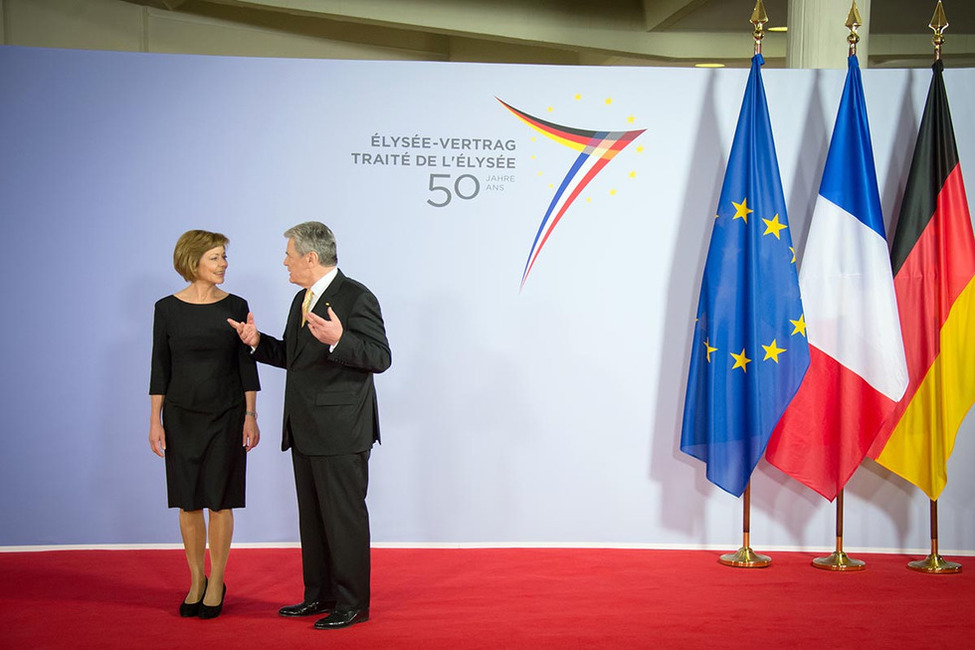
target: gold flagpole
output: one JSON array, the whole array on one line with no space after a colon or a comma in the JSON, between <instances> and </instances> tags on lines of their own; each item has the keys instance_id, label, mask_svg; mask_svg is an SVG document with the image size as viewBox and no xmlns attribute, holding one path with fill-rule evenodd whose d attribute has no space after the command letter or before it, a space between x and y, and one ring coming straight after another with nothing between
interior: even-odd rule
<instances>
[{"instance_id":1,"label":"gold flagpole","mask_svg":"<svg viewBox=\"0 0 975 650\"><path fill-rule=\"evenodd\" d=\"M762 40L764 37L764 26L768 21L768 17L762 0L757 0L750 21L753 26L754 50L755 55L761 54L762 48Z\"/></svg>"},{"instance_id":2,"label":"gold flagpole","mask_svg":"<svg viewBox=\"0 0 975 650\"><path fill-rule=\"evenodd\" d=\"M912 561L908 563L908 568L920 572L940 574L949 574L961 572L962 568L961 564L945 560L939 553L938 544L937 500L930 500L930 509L931 547L931 554L922 560ZM941 4L939 0L939 9Z\"/></svg>"},{"instance_id":3,"label":"gold flagpole","mask_svg":"<svg viewBox=\"0 0 975 650\"><path fill-rule=\"evenodd\" d=\"M742 545L737 552L721 555L719 561L722 565L744 568L761 568L768 567L771 563L771 557L755 553L750 547L750 481L743 492L743 540Z\"/></svg>"},{"instance_id":4,"label":"gold flagpole","mask_svg":"<svg viewBox=\"0 0 975 650\"><path fill-rule=\"evenodd\" d=\"M836 550L828 556L816 558L812 561L812 566L821 569L837 571L857 571L865 569L865 562L851 558L843 551L843 516L844 492L841 488L837 495L836 502Z\"/></svg>"},{"instance_id":5,"label":"gold flagpole","mask_svg":"<svg viewBox=\"0 0 975 650\"><path fill-rule=\"evenodd\" d=\"M935 574L946 574L959 573L962 568L961 564L945 560L940 556L938 546L938 527L937 500L930 500L931 553L923 560L908 562L908 568L916 571ZM935 32L932 41L934 48L934 58L936 62L941 59L942 47L945 41L943 32L949 26L944 12L941 0L939 0L929 26Z\"/></svg>"},{"instance_id":6,"label":"gold flagpole","mask_svg":"<svg viewBox=\"0 0 975 650\"><path fill-rule=\"evenodd\" d=\"M942 51L942 46L945 41L943 34L944 31L949 25L944 12L941 0L938 1L935 11L929 24L929 28L935 32L932 38L932 42L934 46L934 58L936 62L941 59Z\"/></svg>"},{"instance_id":7,"label":"gold flagpole","mask_svg":"<svg viewBox=\"0 0 975 650\"><path fill-rule=\"evenodd\" d=\"M742 545L737 552L721 555L719 561L722 565L744 568L761 568L768 567L771 563L771 557L755 553L750 547L750 480L743 494L743 540ZM762 0L757 0L750 21L753 26L754 50L755 55L761 54L761 43L764 36L764 25L769 21Z\"/></svg>"},{"instance_id":8,"label":"gold flagpole","mask_svg":"<svg viewBox=\"0 0 975 650\"><path fill-rule=\"evenodd\" d=\"M816 558L812 561L812 566L820 569L836 571L858 571L866 569L865 562L851 558L843 551L844 490L840 489L837 495L836 502L836 544L835 551L828 556ZM853 2L845 25L851 30L847 40L849 44L849 57L857 54L857 45L860 39L856 29L863 25L855 0Z\"/></svg>"},{"instance_id":9,"label":"gold flagpole","mask_svg":"<svg viewBox=\"0 0 975 650\"><path fill-rule=\"evenodd\" d=\"M853 0L852 6L845 24L850 31L847 40L849 44L849 56L853 56L857 54L857 45L860 39L857 31L859 27L863 25L855 0Z\"/></svg>"}]
</instances>

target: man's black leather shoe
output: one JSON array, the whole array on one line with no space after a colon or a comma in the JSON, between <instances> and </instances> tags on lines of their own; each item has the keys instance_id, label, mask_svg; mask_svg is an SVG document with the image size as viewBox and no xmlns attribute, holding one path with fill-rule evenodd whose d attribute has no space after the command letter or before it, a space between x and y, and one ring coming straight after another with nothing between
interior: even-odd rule
<instances>
[{"instance_id":1,"label":"man's black leather shoe","mask_svg":"<svg viewBox=\"0 0 975 650\"><path fill-rule=\"evenodd\" d=\"M313 601L311 602L304 602L292 605L281 607L278 612L280 616L291 617L301 617L321 614L329 611L335 606L334 602Z\"/></svg>"},{"instance_id":2,"label":"man's black leather shoe","mask_svg":"<svg viewBox=\"0 0 975 650\"><path fill-rule=\"evenodd\" d=\"M317 621L314 625L314 629L337 629L347 627L357 623L368 621L369 617L369 609L359 609L361 610L337 611L330 612L330 615Z\"/></svg>"}]
</instances>

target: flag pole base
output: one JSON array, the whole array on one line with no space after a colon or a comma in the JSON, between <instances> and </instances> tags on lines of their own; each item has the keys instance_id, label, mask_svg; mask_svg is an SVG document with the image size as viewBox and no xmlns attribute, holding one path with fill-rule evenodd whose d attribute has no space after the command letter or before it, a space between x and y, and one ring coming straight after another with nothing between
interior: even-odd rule
<instances>
[{"instance_id":1,"label":"flag pole base","mask_svg":"<svg viewBox=\"0 0 975 650\"><path fill-rule=\"evenodd\" d=\"M737 552L720 555L719 561L722 565L744 568L764 568L770 566L771 562L771 557L755 553L750 547L742 546Z\"/></svg>"},{"instance_id":2,"label":"flag pole base","mask_svg":"<svg viewBox=\"0 0 975 650\"><path fill-rule=\"evenodd\" d=\"M843 551L836 551L825 557L816 558L811 562L812 566L819 569L835 571L861 571L866 569L866 565L864 561L851 558Z\"/></svg>"},{"instance_id":3,"label":"flag pole base","mask_svg":"<svg viewBox=\"0 0 975 650\"><path fill-rule=\"evenodd\" d=\"M960 573L962 569L962 565L958 563L946 560L938 554L934 553L922 560L912 561L907 564L908 568L915 571L934 574L949 574Z\"/></svg>"}]
</instances>

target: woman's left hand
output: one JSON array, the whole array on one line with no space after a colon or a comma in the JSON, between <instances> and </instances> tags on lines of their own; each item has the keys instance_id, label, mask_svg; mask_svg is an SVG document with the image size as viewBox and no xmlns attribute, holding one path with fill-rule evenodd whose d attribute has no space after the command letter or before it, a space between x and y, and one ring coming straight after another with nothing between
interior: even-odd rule
<instances>
[{"instance_id":1,"label":"woman's left hand","mask_svg":"<svg viewBox=\"0 0 975 650\"><path fill-rule=\"evenodd\" d=\"M259 444L260 437L260 433L256 418L246 415L243 428L243 445L246 451L249 451Z\"/></svg>"}]
</instances>

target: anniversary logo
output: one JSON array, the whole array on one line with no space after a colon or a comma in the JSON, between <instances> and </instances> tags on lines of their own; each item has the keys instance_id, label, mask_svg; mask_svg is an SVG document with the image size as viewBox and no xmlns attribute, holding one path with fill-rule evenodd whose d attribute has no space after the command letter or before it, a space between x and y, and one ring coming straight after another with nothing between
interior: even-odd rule
<instances>
[{"instance_id":1,"label":"anniversary logo","mask_svg":"<svg viewBox=\"0 0 975 650\"><path fill-rule=\"evenodd\" d=\"M503 191L507 185L515 182L517 142L513 139L504 137L472 137L386 134L374 133L369 139L369 151L351 152L352 163L358 166L420 168L430 170L427 175L427 187L430 193L425 203L435 208L446 208L456 199L467 201L475 198L483 191ZM560 182L549 186L554 192L535 234L521 279L522 288L541 251L556 226L585 188L613 158L643 133L645 129L628 130L588 129L563 125L539 118L496 98L499 103L519 120L546 138L579 152Z\"/></svg>"}]
</instances>

